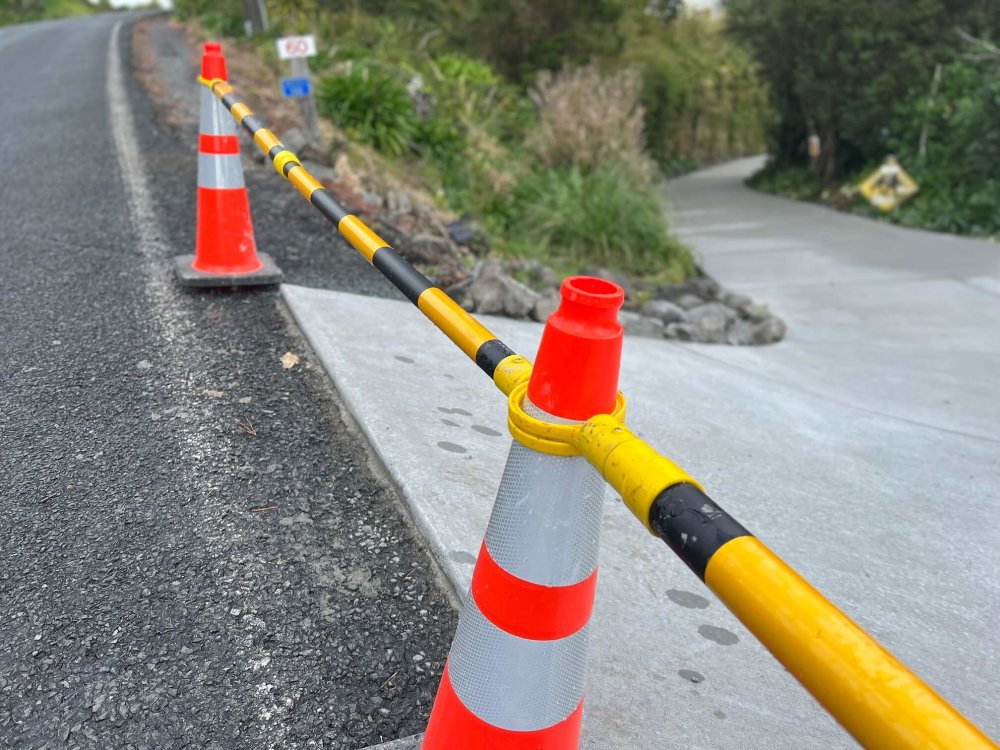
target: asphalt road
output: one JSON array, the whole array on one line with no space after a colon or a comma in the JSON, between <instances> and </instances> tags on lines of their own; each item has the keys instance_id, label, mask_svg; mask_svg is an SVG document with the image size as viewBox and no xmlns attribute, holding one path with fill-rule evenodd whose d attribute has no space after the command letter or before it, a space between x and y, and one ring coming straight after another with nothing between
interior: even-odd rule
<instances>
[{"instance_id":1,"label":"asphalt road","mask_svg":"<svg viewBox=\"0 0 1000 750\"><path fill-rule=\"evenodd\" d=\"M184 293L171 280L168 258L192 250L196 144L189 131L160 128L130 73L128 45L132 16L117 15L0 29L0 311L0 746L7 748L355 748L418 731L426 718L456 619L452 601L396 493L374 470L368 449L341 417L338 400L274 291ZM248 172L259 242L297 282L388 295L376 274L333 238L320 219L286 201L286 186L262 169ZM302 363L286 371L278 360L290 350Z\"/></svg>"}]
</instances>

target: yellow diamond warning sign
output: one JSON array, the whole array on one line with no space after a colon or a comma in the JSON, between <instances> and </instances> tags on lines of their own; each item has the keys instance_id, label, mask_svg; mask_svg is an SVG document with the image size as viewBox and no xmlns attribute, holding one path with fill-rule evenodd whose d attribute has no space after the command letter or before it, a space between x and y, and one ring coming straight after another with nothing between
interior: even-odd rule
<instances>
[{"instance_id":1,"label":"yellow diamond warning sign","mask_svg":"<svg viewBox=\"0 0 1000 750\"><path fill-rule=\"evenodd\" d=\"M883 164L859 185L859 190L872 205L884 211L889 212L918 192L919 187L913 179L902 167L893 156L888 156Z\"/></svg>"}]
</instances>

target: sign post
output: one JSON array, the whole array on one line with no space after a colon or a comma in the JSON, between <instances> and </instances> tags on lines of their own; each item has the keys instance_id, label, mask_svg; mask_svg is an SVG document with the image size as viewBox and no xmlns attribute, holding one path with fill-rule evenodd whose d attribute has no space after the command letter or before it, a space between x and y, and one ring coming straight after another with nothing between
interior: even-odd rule
<instances>
[{"instance_id":1,"label":"sign post","mask_svg":"<svg viewBox=\"0 0 1000 750\"><path fill-rule=\"evenodd\" d=\"M314 35L281 37L276 42L280 60L290 60L291 77L281 79L283 96L298 99L308 142L316 146L319 142L318 119L306 58L316 56L316 44Z\"/></svg>"}]
</instances>

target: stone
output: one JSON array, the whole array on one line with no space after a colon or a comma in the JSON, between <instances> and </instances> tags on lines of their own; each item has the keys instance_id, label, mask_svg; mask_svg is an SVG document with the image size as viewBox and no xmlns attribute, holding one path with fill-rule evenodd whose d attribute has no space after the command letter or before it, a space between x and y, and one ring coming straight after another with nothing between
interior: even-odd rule
<instances>
[{"instance_id":1,"label":"stone","mask_svg":"<svg viewBox=\"0 0 1000 750\"><path fill-rule=\"evenodd\" d=\"M756 323L753 332L751 343L755 345L763 345L775 343L783 339L786 332L786 325L781 319L774 316L770 316L761 321Z\"/></svg>"},{"instance_id":2,"label":"stone","mask_svg":"<svg viewBox=\"0 0 1000 750\"><path fill-rule=\"evenodd\" d=\"M381 208L384 204L384 198L379 194L370 190L366 190L361 192L361 197L367 205L373 208Z\"/></svg>"},{"instance_id":3,"label":"stone","mask_svg":"<svg viewBox=\"0 0 1000 750\"><path fill-rule=\"evenodd\" d=\"M665 326L664 333L664 338L675 339L682 341L692 341L694 335L693 326L688 323L672 323Z\"/></svg>"},{"instance_id":4,"label":"stone","mask_svg":"<svg viewBox=\"0 0 1000 750\"><path fill-rule=\"evenodd\" d=\"M684 293L674 300L675 304L685 310L693 308L704 304L705 300L695 294L689 293Z\"/></svg>"},{"instance_id":5,"label":"stone","mask_svg":"<svg viewBox=\"0 0 1000 750\"><path fill-rule=\"evenodd\" d=\"M560 301L560 296L557 290L553 289L546 289L536 302L531 313L531 318L536 321L541 322L545 322L552 313L558 308Z\"/></svg>"},{"instance_id":6,"label":"stone","mask_svg":"<svg viewBox=\"0 0 1000 750\"><path fill-rule=\"evenodd\" d=\"M619 320L626 334L631 335L659 338L664 335L665 323L661 320L654 317L650 317L633 312L625 311L619 312Z\"/></svg>"},{"instance_id":7,"label":"stone","mask_svg":"<svg viewBox=\"0 0 1000 750\"><path fill-rule=\"evenodd\" d=\"M693 340L706 343L725 343L727 327L731 321L736 319L736 313L725 305L717 302L710 302L692 308L687 312L692 329Z\"/></svg>"},{"instance_id":8,"label":"stone","mask_svg":"<svg viewBox=\"0 0 1000 750\"><path fill-rule=\"evenodd\" d=\"M456 255L451 243L446 239L432 235L422 233L416 234L400 243L396 248L404 258L412 263L417 263L440 266L455 262Z\"/></svg>"},{"instance_id":9,"label":"stone","mask_svg":"<svg viewBox=\"0 0 1000 750\"><path fill-rule=\"evenodd\" d=\"M292 127L283 133L281 137L281 143L289 150L299 156L301 151L307 144L308 140L302 130L297 127Z\"/></svg>"},{"instance_id":10,"label":"stone","mask_svg":"<svg viewBox=\"0 0 1000 750\"><path fill-rule=\"evenodd\" d=\"M737 346L751 345L753 342L755 324L748 320L742 319L731 321L726 330L726 343Z\"/></svg>"},{"instance_id":11,"label":"stone","mask_svg":"<svg viewBox=\"0 0 1000 750\"><path fill-rule=\"evenodd\" d=\"M711 278L706 276L700 276L688 280L685 283L691 292L705 299L711 299L717 297L720 293L721 287L718 282Z\"/></svg>"},{"instance_id":12,"label":"stone","mask_svg":"<svg viewBox=\"0 0 1000 750\"><path fill-rule=\"evenodd\" d=\"M385 201L386 207L389 212L393 214L403 214L411 212L413 208L413 204L408 194L400 190L391 190L386 193Z\"/></svg>"},{"instance_id":13,"label":"stone","mask_svg":"<svg viewBox=\"0 0 1000 750\"><path fill-rule=\"evenodd\" d=\"M746 310L752 306L753 302L751 298L745 295L729 291L724 291L719 298L721 302L731 308L742 311Z\"/></svg>"},{"instance_id":14,"label":"stone","mask_svg":"<svg viewBox=\"0 0 1000 750\"><path fill-rule=\"evenodd\" d=\"M641 306L640 311L642 315L659 319L665 324L680 322L685 322L687 319L687 315L684 309L670 301L657 299L647 302Z\"/></svg>"},{"instance_id":15,"label":"stone","mask_svg":"<svg viewBox=\"0 0 1000 750\"><path fill-rule=\"evenodd\" d=\"M491 246L489 237L482 225L472 220L466 214L455 221L448 223L445 227L451 240L458 245L467 247L474 253L478 255L484 255L489 252Z\"/></svg>"},{"instance_id":16,"label":"stone","mask_svg":"<svg viewBox=\"0 0 1000 750\"><path fill-rule=\"evenodd\" d=\"M495 261L486 261L479 267L468 289L468 293L476 312L482 314L503 314L516 318L526 318L532 311L540 295L504 273L501 264Z\"/></svg>"}]
</instances>

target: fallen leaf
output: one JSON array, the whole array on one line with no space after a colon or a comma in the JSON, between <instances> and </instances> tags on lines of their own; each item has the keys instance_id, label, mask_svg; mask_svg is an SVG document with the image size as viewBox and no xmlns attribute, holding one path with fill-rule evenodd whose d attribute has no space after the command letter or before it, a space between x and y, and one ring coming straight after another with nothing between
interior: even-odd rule
<instances>
[{"instance_id":1,"label":"fallen leaf","mask_svg":"<svg viewBox=\"0 0 1000 750\"><path fill-rule=\"evenodd\" d=\"M280 359L282 365L284 369L290 369L300 362L300 358L292 352L286 352Z\"/></svg>"},{"instance_id":2,"label":"fallen leaf","mask_svg":"<svg viewBox=\"0 0 1000 750\"><path fill-rule=\"evenodd\" d=\"M205 389L201 392L205 395L215 398L221 398L225 395L223 391L216 390L210 389Z\"/></svg>"}]
</instances>

